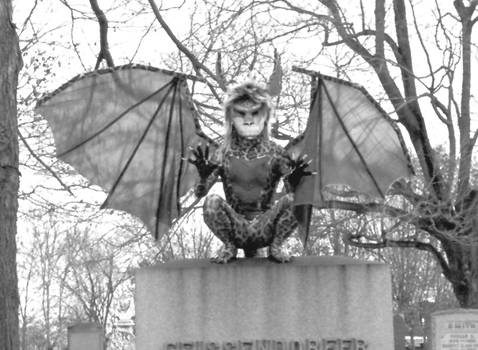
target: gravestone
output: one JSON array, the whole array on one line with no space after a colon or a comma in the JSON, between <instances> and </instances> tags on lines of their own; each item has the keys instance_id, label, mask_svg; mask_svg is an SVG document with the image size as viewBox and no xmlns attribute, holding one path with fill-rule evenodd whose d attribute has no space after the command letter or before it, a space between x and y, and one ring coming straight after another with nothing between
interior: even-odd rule
<instances>
[{"instance_id":1,"label":"gravestone","mask_svg":"<svg viewBox=\"0 0 478 350\"><path fill-rule=\"evenodd\" d=\"M474 309L452 309L436 312L431 314L431 319L430 350L478 350L478 310Z\"/></svg>"},{"instance_id":2,"label":"gravestone","mask_svg":"<svg viewBox=\"0 0 478 350\"><path fill-rule=\"evenodd\" d=\"M405 337L408 333L408 328L402 315L396 315L393 317L394 337L394 349L397 350L405 350Z\"/></svg>"},{"instance_id":3,"label":"gravestone","mask_svg":"<svg viewBox=\"0 0 478 350\"><path fill-rule=\"evenodd\" d=\"M291 263L277 264L261 258L243 259L224 265L211 264L208 260L176 261L140 269L136 274L136 350L366 350L394 350L390 270L387 265L337 257L311 257L307 258L297 258Z\"/></svg>"},{"instance_id":4,"label":"gravestone","mask_svg":"<svg viewBox=\"0 0 478 350\"><path fill-rule=\"evenodd\" d=\"M102 327L95 323L80 323L75 325L69 326L67 331L68 337L68 350L104 350L104 333Z\"/></svg>"}]
</instances>

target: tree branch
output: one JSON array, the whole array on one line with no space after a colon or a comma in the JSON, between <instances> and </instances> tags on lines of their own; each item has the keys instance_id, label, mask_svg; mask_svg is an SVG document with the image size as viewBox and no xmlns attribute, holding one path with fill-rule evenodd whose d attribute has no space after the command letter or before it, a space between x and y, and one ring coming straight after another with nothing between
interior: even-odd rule
<instances>
[{"instance_id":1,"label":"tree branch","mask_svg":"<svg viewBox=\"0 0 478 350\"><path fill-rule=\"evenodd\" d=\"M401 70L403 84L406 98L417 96L415 82L413 74L413 68L410 44L409 39L408 26L405 5L403 0L395 0L393 1L395 17L395 25L398 45L400 54L398 63ZM419 110L418 102L414 101L411 101L412 108Z\"/></svg>"},{"instance_id":2,"label":"tree branch","mask_svg":"<svg viewBox=\"0 0 478 350\"><path fill-rule=\"evenodd\" d=\"M398 56L400 55L399 50L397 45L391 36L384 32L383 37L384 41L387 43L394 54L398 62ZM377 31L370 29L366 29L364 30L350 35L351 38L358 38L364 36L375 36L377 35ZM341 44L346 44L345 40L339 40L337 41L324 43L324 46L331 46Z\"/></svg>"},{"instance_id":3,"label":"tree branch","mask_svg":"<svg viewBox=\"0 0 478 350\"><path fill-rule=\"evenodd\" d=\"M74 196L69 187L65 184L63 182L55 172L37 155L29 145L24 137L20 131L19 129L18 131L18 135L20 139L30 153L47 171L51 173L54 178L58 181L61 186L73 196Z\"/></svg>"},{"instance_id":4,"label":"tree branch","mask_svg":"<svg viewBox=\"0 0 478 350\"><path fill-rule=\"evenodd\" d=\"M472 15L475 10L477 5L477 1L471 1L468 7L464 5L462 0L455 0L454 3L455 8L459 15L462 27L461 39L462 47L462 73L461 100L460 104L461 114L458 119L458 123L460 130L460 155L458 175L458 187L457 191L459 196L464 196L469 189L470 183L470 177L472 157L472 148L470 137L471 124L470 115L471 77L471 51L472 45L471 40L473 26Z\"/></svg>"},{"instance_id":5,"label":"tree branch","mask_svg":"<svg viewBox=\"0 0 478 350\"><path fill-rule=\"evenodd\" d=\"M384 42L385 30L385 15L384 0L376 0L375 5L375 15L376 33L375 38L376 50L375 55L383 60L383 64L385 64Z\"/></svg>"},{"instance_id":6,"label":"tree branch","mask_svg":"<svg viewBox=\"0 0 478 350\"><path fill-rule=\"evenodd\" d=\"M319 209L337 209L353 211L359 214L363 214L375 212L376 213L384 213L389 216L395 218L411 218L410 214L406 211L398 208L381 203L374 202L360 203L347 201L337 200L325 200L322 205Z\"/></svg>"},{"instance_id":7,"label":"tree branch","mask_svg":"<svg viewBox=\"0 0 478 350\"><path fill-rule=\"evenodd\" d=\"M195 55L188 49L182 44L172 31L161 15L159 10L154 1L155 0L148 0L153 11L158 21L162 27L179 50L189 59L192 64L194 69L198 75L202 77L201 69L205 72L214 80L220 85L220 80L210 69L197 59ZM215 90L213 86L208 82L206 83L215 97L219 102L222 100Z\"/></svg>"},{"instance_id":8,"label":"tree branch","mask_svg":"<svg viewBox=\"0 0 478 350\"><path fill-rule=\"evenodd\" d=\"M393 240L385 239L379 242L373 243L367 242L362 242L358 241L363 237L358 235L349 235L346 240L352 245L356 247L370 249L381 249L389 247L392 248L398 247L399 248L413 248L431 253L435 257L439 264L445 277L449 280L459 282L459 281L451 272L448 262L442 254L432 244L420 241L410 240Z\"/></svg>"},{"instance_id":9,"label":"tree branch","mask_svg":"<svg viewBox=\"0 0 478 350\"><path fill-rule=\"evenodd\" d=\"M30 22L33 14L38 4L38 0L34 0L34 3L29 13L25 19L21 28L18 34L20 38L26 28L28 22Z\"/></svg>"},{"instance_id":10,"label":"tree branch","mask_svg":"<svg viewBox=\"0 0 478 350\"><path fill-rule=\"evenodd\" d=\"M111 54L109 50L107 35L108 31L108 22L106 16L99 6L97 0L89 0L91 7L94 12L96 17L97 17L100 28L100 50L95 67L95 69L98 69L100 64L103 59L106 61L108 67L114 67L114 63Z\"/></svg>"},{"instance_id":11,"label":"tree branch","mask_svg":"<svg viewBox=\"0 0 478 350\"><path fill-rule=\"evenodd\" d=\"M451 112L450 111L443 103L439 101L437 97L431 93L425 94L430 98L433 109L434 109L437 116L442 122L443 123L448 126L452 124L451 116ZM441 113L446 117L441 116L440 112Z\"/></svg>"}]
</instances>

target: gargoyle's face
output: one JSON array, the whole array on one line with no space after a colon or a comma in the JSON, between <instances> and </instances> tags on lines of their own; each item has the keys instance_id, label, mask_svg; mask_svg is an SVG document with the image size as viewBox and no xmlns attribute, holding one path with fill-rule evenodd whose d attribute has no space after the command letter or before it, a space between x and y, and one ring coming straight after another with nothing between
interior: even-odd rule
<instances>
[{"instance_id":1,"label":"gargoyle's face","mask_svg":"<svg viewBox=\"0 0 478 350\"><path fill-rule=\"evenodd\" d=\"M260 135L265 127L268 116L268 109L263 103L256 103L250 100L247 100L234 104L231 109L231 117L233 126L239 135L246 138L254 138Z\"/></svg>"}]
</instances>

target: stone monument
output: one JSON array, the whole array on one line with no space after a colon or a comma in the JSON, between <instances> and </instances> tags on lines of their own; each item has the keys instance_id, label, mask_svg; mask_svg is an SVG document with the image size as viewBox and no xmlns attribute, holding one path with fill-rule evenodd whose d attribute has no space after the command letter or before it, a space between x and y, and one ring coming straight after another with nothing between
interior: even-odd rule
<instances>
[{"instance_id":1,"label":"stone monument","mask_svg":"<svg viewBox=\"0 0 478 350\"><path fill-rule=\"evenodd\" d=\"M104 332L102 328L98 324L94 323L80 323L75 325L69 326L67 331L68 337L68 350L104 350Z\"/></svg>"},{"instance_id":2,"label":"stone monument","mask_svg":"<svg viewBox=\"0 0 478 350\"><path fill-rule=\"evenodd\" d=\"M478 310L474 309L451 309L433 313L431 316L430 350L478 350Z\"/></svg>"},{"instance_id":3,"label":"stone monument","mask_svg":"<svg viewBox=\"0 0 478 350\"><path fill-rule=\"evenodd\" d=\"M394 346L390 272L387 265L341 257L309 257L295 259L289 264L276 264L264 258L240 259L225 265L212 264L206 260L176 261L140 269L136 274L136 350L361 350L392 350Z\"/></svg>"}]
</instances>

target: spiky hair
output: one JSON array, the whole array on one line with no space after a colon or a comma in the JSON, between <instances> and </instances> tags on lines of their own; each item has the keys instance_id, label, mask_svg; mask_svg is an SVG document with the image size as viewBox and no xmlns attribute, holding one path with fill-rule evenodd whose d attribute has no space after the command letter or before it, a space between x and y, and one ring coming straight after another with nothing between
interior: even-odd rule
<instances>
[{"instance_id":1,"label":"spiky hair","mask_svg":"<svg viewBox=\"0 0 478 350\"><path fill-rule=\"evenodd\" d=\"M233 104L241 101L249 99L257 103L264 104L269 110L272 109L272 100L268 90L259 85L256 81L252 80L248 80L244 82L230 87L227 92L227 97L224 103L224 109L226 110L230 108Z\"/></svg>"}]
</instances>

